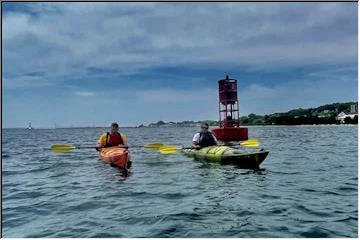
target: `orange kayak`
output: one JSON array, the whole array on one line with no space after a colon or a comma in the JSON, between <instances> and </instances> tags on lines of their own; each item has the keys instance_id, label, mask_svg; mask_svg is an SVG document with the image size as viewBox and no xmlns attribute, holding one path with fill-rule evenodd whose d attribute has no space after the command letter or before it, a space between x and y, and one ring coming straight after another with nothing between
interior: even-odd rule
<instances>
[{"instance_id":1,"label":"orange kayak","mask_svg":"<svg viewBox=\"0 0 360 240\"><path fill-rule=\"evenodd\" d=\"M120 147L115 146L113 147L102 148L100 152L100 157L104 162L109 163L112 165L125 169L127 165L127 163L129 159L129 153L128 149Z\"/></svg>"}]
</instances>

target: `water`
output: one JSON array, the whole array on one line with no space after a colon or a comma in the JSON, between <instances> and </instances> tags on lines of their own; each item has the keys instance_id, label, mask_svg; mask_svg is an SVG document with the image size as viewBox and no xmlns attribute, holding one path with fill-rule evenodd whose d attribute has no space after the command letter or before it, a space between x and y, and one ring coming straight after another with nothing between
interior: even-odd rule
<instances>
[{"instance_id":1,"label":"water","mask_svg":"<svg viewBox=\"0 0 360 240\"><path fill-rule=\"evenodd\" d=\"M358 236L358 175L357 126L308 126L304 127L249 127L249 138L259 138L262 147L271 150L260 171L241 169L235 166L196 161L181 154L161 155L138 146L155 141L188 146L196 128L174 128L146 129L126 128L120 130L127 135L132 154L133 166L128 176L119 170L101 162L96 151L91 149L76 150L65 154L53 154L48 148L53 144L59 143L93 145L106 129L93 128L85 129L57 129L49 130L3 129L2 136L2 237L354 237Z\"/></svg>"}]
</instances>

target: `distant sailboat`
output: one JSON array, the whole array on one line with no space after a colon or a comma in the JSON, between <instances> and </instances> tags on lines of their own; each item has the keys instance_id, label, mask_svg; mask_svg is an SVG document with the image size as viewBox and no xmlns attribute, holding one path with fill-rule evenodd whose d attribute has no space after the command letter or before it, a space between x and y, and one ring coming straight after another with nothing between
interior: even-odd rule
<instances>
[{"instance_id":1,"label":"distant sailboat","mask_svg":"<svg viewBox=\"0 0 360 240\"><path fill-rule=\"evenodd\" d=\"M29 122L28 130L29 129L33 129L31 125L31 122Z\"/></svg>"}]
</instances>

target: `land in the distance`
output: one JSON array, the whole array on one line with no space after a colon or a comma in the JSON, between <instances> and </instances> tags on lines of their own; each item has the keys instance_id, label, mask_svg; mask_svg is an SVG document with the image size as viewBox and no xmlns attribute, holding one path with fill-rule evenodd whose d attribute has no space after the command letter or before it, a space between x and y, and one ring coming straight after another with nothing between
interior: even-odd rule
<instances>
[{"instance_id":1,"label":"land in the distance","mask_svg":"<svg viewBox=\"0 0 360 240\"><path fill-rule=\"evenodd\" d=\"M340 124L340 121L335 118L342 112L347 113L351 112L351 106L356 105L357 107L358 102L347 102L345 103L336 103L324 105L315 108L301 109L303 108L294 109L284 113L275 113L267 115L257 115L252 113L247 116L240 117L240 123L242 126L255 125L302 125L335 124ZM171 126L183 127L198 126L203 122L207 122L211 126L218 126L219 122L215 120L191 121L171 122L165 122L161 120L155 123L151 123L146 126L142 124L137 127L173 127ZM358 124L358 119L357 114L353 119L349 117L345 117L345 123L350 124Z\"/></svg>"}]
</instances>

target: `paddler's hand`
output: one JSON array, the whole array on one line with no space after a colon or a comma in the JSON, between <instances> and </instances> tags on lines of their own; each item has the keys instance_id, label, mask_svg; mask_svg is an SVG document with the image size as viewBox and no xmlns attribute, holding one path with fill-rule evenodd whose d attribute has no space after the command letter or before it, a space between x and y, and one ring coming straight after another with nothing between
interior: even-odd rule
<instances>
[{"instance_id":1,"label":"paddler's hand","mask_svg":"<svg viewBox=\"0 0 360 240\"><path fill-rule=\"evenodd\" d=\"M98 144L95 148L97 151L101 151L101 150L104 146L102 144Z\"/></svg>"}]
</instances>

